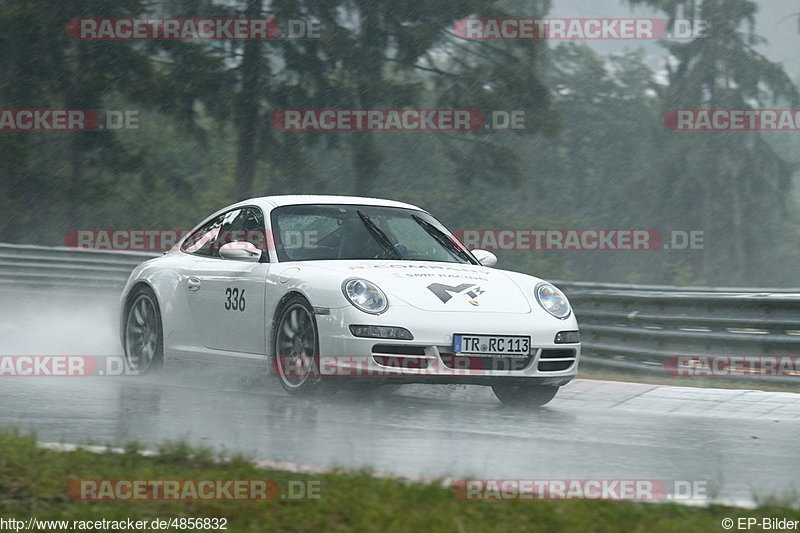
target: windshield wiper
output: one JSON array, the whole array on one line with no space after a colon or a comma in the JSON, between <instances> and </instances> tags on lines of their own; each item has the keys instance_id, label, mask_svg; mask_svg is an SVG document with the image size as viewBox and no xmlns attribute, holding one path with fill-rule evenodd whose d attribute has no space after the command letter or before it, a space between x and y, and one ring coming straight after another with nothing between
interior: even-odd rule
<instances>
[{"instance_id":1,"label":"windshield wiper","mask_svg":"<svg viewBox=\"0 0 800 533\"><path fill-rule=\"evenodd\" d=\"M452 254L468 263L474 263L470 256L463 250L459 248L454 244L449 236L434 225L422 218L416 215L412 215L412 218L432 237L448 251Z\"/></svg>"},{"instance_id":2,"label":"windshield wiper","mask_svg":"<svg viewBox=\"0 0 800 533\"><path fill-rule=\"evenodd\" d=\"M401 255L392 243L388 236L366 215L359 210L356 211L356 212L371 235L386 251L390 251L395 255L397 259L402 259Z\"/></svg>"}]
</instances>

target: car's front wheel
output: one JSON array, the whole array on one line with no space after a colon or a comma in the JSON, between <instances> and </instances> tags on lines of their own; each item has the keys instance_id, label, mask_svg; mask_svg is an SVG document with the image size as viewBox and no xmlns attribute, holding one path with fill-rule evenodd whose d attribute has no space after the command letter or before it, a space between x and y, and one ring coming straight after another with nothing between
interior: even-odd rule
<instances>
[{"instance_id":1,"label":"car's front wheel","mask_svg":"<svg viewBox=\"0 0 800 533\"><path fill-rule=\"evenodd\" d=\"M143 287L136 290L128 300L127 311L125 322L124 343L123 349L128 366L137 373L142 374L160 369L163 364L163 332L160 312L155 295L151 289Z\"/></svg>"},{"instance_id":2,"label":"car's front wheel","mask_svg":"<svg viewBox=\"0 0 800 533\"><path fill-rule=\"evenodd\" d=\"M491 385L495 395L503 404L507 405L525 407L532 407L543 406L553 399L559 390L559 386L543 385L534 385L503 383Z\"/></svg>"},{"instance_id":3,"label":"car's front wheel","mask_svg":"<svg viewBox=\"0 0 800 533\"><path fill-rule=\"evenodd\" d=\"M278 377L283 388L292 395L308 395L322 391L325 385L319 374L319 342L317 326L312 307L306 299L299 295L294 295L285 300L277 312L273 334L273 371Z\"/></svg>"}]
</instances>

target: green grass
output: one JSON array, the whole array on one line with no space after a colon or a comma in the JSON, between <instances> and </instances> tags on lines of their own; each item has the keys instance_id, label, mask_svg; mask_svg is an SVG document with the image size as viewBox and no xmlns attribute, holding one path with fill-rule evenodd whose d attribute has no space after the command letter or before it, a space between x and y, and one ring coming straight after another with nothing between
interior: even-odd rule
<instances>
[{"instance_id":1,"label":"green grass","mask_svg":"<svg viewBox=\"0 0 800 533\"><path fill-rule=\"evenodd\" d=\"M336 531L481 532L508 531L605 533L610 532L643 532L678 533L723 531L720 525L722 518L775 516L800 520L800 511L779 503L766 503L756 511L715 506L701 508L667 504L642 504L622 502L479 502L459 500L439 484L427 484L375 478L364 472L337 472L318 475L302 475L258 468L242 457L222 461L208 450L196 450L181 444L165 445L158 456L143 457L133 445L125 453L57 452L37 447L34 438L4 431L0 436L0 517L23 519L34 516L40 519L108 520L186 517L224 517L228 519L228 531L270 531L315 532ZM66 494L69 481L80 479L273 479L283 486L291 480L320 480L320 499L303 501L131 502L78 502Z\"/></svg>"}]
</instances>

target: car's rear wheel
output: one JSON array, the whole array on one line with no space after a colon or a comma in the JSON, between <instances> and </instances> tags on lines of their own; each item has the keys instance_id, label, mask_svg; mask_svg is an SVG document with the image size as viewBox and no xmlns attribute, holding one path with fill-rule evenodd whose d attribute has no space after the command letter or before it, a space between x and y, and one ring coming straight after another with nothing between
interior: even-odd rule
<instances>
[{"instance_id":1,"label":"car's rear wheel","mask_svg":"<svg viewBox=\"0 0 800 533\"><path fill-rule=\"evenodd\" d=\"M512 406L531 407L543 406L553 399L559 390L559 386L543 385L529 385L523 384L499 383L491 386L495 395L503 404Z\"/></svg>"},{"instance_id":2,"label":"car's rear wheel","mask_svg":"<svg viewBox=\"0 0 800 533\"><path fill-rule=\"evenodd\" d=\"M158 370L163 366L163 332L160 312L155 295L151 289L143 287L136 290L128 300L124 337L124 354L129 368L140 374Z\"/></svg>"},{"instance_id":3,"label":"car's rear wheel","mask_svg":"<svg viewBox=\"0 0 800 533\"><path fill-rule=\"evenodd\" d=\"M273 332L274 351L273 370L277 375L283 388L292 395L308 395L321 392L325 385L319 374L319 342L317 326L312 307L306 299L299 295L293 295L283 302L276 315L275 328Z\"/></svg>"}]
</instances>

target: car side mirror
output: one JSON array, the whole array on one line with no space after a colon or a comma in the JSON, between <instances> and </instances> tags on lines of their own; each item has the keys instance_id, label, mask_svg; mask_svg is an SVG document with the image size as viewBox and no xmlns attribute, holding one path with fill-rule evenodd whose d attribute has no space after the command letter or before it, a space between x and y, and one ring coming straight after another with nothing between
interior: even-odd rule
<instances>
[{"instance_id":1,"label":"car side mirror","mask_svg":"<svg viewBox=\"0 0 800 533\"><path fill-rule=\"evenodd\" d=\"M220 257L227 259L248 262L257 262L261 259L262 251L253 244L245 241L234 241L236 242L227 243L220 247L219 252Z\"/></svg>"},{"instance_id":2,"label":"car side mirror","mask_svg":"<svg viewBox=\"0 0 800 533\"><path fill-rule=\"evenodd\" d=\"M497 257L491 252L486 250L480 249L475 249L471 251L474 257L479 261L482 266L491 267L495 266L498 261Z\"/></svg>"}]
</instances>

